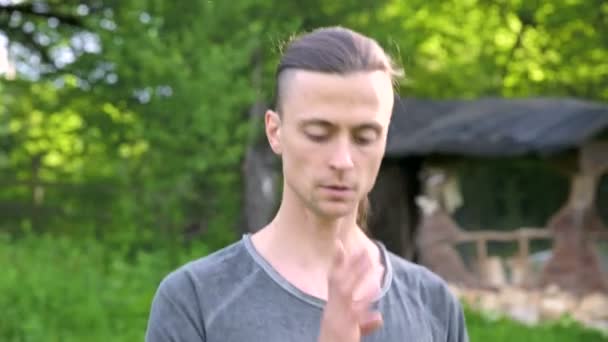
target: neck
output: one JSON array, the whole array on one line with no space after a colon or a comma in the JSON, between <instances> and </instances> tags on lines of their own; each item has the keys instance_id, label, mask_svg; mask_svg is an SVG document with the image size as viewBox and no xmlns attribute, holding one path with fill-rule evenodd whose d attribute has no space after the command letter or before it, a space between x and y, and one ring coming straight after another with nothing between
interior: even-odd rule
<instances>
[{"instance_id":1,"label":"neck","mask_svg":"<svg viewBox=\"0 0 608 342\"><path fill-rule=\"evenodd\" d=\"M320 217L298 204L284 198L275 218L265 227L253 236L253 242L263 255L272 260L280 260L284 264L289 264L304 271L325 272L331 264L335 251L335 241L340 239L347 253L364 248L373 249L373 244L356 223L356 211L338 219L327 219Z\"/></svg>"},{"instance_id":2,"label":"neck","mask_svg":"<svg viewBox=\"0 0 608 342\"><path fill-rule=\"evenodd\" d=\"M334 258L336 245L335 241L340 239L347 255L366 248L372 260L376 260L374 267L378 283L381 283L382 271L380 250L375 245L356 224L356 211L351 214L335 220L323 219L306 209L295 200L291 201L284 196L277 214L271 223L252 236L252 242L260 254L288 281L306 293L324 299L328 297L327 278Z\"/></svg>"}]
</instances>

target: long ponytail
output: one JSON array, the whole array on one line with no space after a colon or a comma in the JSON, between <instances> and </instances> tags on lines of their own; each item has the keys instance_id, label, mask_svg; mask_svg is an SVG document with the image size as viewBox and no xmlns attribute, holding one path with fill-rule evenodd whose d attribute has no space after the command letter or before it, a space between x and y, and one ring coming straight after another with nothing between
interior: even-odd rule
<instances>
[{"instance_id":1,"label":"long ponytail","mask_svg":"<svg viewBox=\"0 0 608 342\"><path fill-rule=\"evenodd\" d=\"M358 205L356 222L359 227L364 231L368 231L368 219L370 212L370 204L368 196L365 196L365 197L361 199Z\"/></svg>"}]
</instances>

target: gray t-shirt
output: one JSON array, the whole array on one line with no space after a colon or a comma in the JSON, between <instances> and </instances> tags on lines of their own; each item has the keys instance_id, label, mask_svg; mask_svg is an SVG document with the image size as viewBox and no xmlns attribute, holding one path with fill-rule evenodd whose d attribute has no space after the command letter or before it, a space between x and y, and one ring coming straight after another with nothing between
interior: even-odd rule
<instances>
[{"instance_id":1,"label":"gray t-shirt","mask_svg":"<svg viewBox=\"0 0 608 342\"><path fill-rule=\"evenodd\" d=\"M246 233L241 240L216 252L182 266L163 279L153 299L146 335L146 342L243 342L315 342L318 336L324 301L303 292L288 282L257 252L250 239L250 235ZM364 342L395 342L400 341L433 342L438 341L463 342L468 340L464 317L460 304L440 278L425 268L407 261L388 251L383 244L377 242L380 248L383 262L386 270L382 288L382 295L375 304L382 314L384 323L382 327L364 338Z\"/></svg>"}]
</instances>

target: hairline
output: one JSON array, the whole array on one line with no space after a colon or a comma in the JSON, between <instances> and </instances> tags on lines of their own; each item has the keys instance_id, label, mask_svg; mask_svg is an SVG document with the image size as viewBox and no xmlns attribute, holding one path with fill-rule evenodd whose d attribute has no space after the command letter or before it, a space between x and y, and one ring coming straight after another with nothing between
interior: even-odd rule
<instances>
[{"instance_id":1,"label":"hairline","mask_svg":"<svg viewBox=\"0 0 608 342\"><path fill-rule=\"evenodd\" d=\"M395 78L392 71L379 68L361 69L355 69L339 72L315 70L311 69L291 67L282 70L276 77L276 111L279 116L282 116L282 105L284 101L286 92L287 85L292 82L298 72L306 72L314 74L333 76L341 76L345 77L358 74L366 74L379 72L387 75L393 84Z\"/></svg>"}]
</instances>

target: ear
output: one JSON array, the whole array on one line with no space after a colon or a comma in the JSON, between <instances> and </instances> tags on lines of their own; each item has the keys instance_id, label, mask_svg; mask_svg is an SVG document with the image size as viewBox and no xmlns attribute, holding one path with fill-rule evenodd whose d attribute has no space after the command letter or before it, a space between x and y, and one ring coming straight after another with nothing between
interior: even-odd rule
<instances>
[{"instance_id":1,"label":"ear","mask_svg":"<svg viewBox=\"0 0 608 342\"><path fill-rule=\"evenodd\" d=\"M282 153L281 142L281 119L278 113L271 110L267 110L265 114L265 130L267 138L272 149L278 156Z\"/></svg>"}]
</instances>

